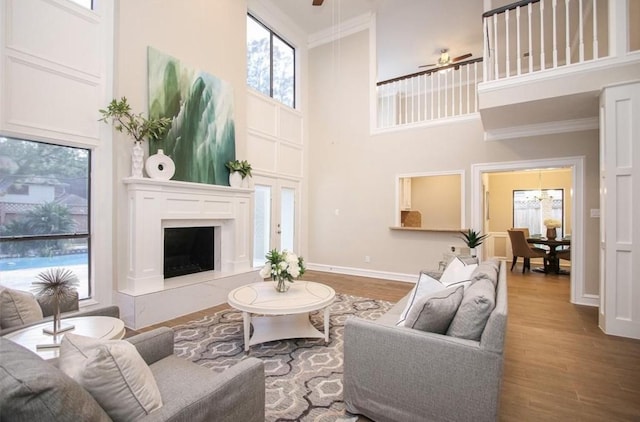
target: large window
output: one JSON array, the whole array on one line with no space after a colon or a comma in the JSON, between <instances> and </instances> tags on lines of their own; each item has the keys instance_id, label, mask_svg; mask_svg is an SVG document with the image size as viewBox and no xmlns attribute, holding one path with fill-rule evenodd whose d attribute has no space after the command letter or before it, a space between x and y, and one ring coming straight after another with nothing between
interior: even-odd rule
<instances>
[{"instance_id":1,"label":"large window","mask_svg":"<svg viewBox=\"0 0 640 422\"><path fill-rule=\"evenodd\" d=\"M528 228L531 236L544 236L546 232L544 221L548 219L553 219L561 221L562 227L556 229L559 238L563 238L566 233L564 225L564 189L543 189L541 190L513 190L513 227L522 228Z\"/></svg>"},{"instance_id":2,"label":"large window","mask_svg":"<svg viewBox=\"0 0 640 422\"><path fill-rule=\"evenodd\" d=\"M63 146L18 139L0 137L0 268L2 285L28 291L37 274L49 268L66 268L74 272L80 282L78 292L81 299L91 297L89 274L90 227L90 151L86 149Z\"/></svg>"},{"instance_id":3,"label":"large window","mask_svg":"<svg viewBox=\"0 0 640 422\"><path fill-rule=\"evenodd\" d=\"M247 14L247 84L251 87L290 107L295 107L295 51L293 47L261 23L251 16Z\"/></svg>"}]
</instances>

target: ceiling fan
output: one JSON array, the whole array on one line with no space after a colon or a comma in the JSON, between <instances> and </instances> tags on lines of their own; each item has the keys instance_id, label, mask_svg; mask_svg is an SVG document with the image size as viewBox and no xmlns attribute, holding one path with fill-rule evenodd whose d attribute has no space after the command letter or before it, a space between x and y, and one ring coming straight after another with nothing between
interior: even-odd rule
<instances>
[{"instance_id":1,"label":"ceiling fan","mask_svg":"<svg viewBox=\"0 0 640 422\"><path fill-rule=\"evenodd\" d=\"M439 57L436 63L432 64L428 64L419 66L419 68L438 66L438 67L450 65L468 58L473 54L469 53L453 58L452 59L447 50L449 49L443 48Z\"/></svg>"},{"instance_id":2,"label":"ceiling fan","mask_svg":"<svg viewBox=\"0 0 640 422\"><path fill-rule=\"evenodd\" d=\"M312 5L315 6L320 6L322 5L324 0L313 0Z\"/></svg>"}]
</instances>

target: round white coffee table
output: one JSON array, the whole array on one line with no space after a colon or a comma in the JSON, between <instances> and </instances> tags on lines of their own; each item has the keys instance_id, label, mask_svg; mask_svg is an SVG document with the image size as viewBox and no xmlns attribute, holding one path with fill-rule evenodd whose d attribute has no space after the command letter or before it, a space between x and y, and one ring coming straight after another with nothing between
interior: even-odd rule
<instances>
[{"instance_id":1,"label":"round white coffee table","mask_svg":"<svg viewBox=\"0 0 640 422\"><path fill-rule=\"evenodd\" d=\"M118 339L122 339L125 334L125 327L123 321L116 318L104 316L86 316L80 317L62 319L62 325L72 325L76 327L71 330L63 332L55 336L43 333L43 328L51 328L53 322L49 321L12 332L4 336L4 337L33 351L46 360L59 357L59 347L53 347L39 348L38 345L50 345L55 343L59 344L63 337L67 332L105 340Z\"/></svg>"},{"instance_id":2,"label":"round white coffee table","mask_svg":"<svg viewBox=\"0 0 640 422\"><path fill-rule=\"evenodd\" d=\"M294 281L287 292L282 293L275 291L274 282L267 281L254 283L237 288L230 292L228 296L228 302L230 306L243 312L244 334L245 351L249 351L251 345L277 340L295 338L324 338L327 343L329 339L329 305L335 300L335 291L330 287L320 283L308 281ZM315 328L309 320L309 312L324 309L324 334ZM250 336L250 325L253 325L253 335ZM262 316L252 316L257 314Z\"/></svg>"}]
</instances>

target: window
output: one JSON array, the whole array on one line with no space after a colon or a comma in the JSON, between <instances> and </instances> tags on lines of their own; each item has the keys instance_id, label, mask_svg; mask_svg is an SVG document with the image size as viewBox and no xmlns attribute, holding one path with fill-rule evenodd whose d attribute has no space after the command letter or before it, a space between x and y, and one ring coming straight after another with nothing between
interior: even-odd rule
<instances>
[{"instance_id":1,"label":"window","mask_svg":"<svg viewBox=\"0 0 640 422\"><path fill-rule=\"evenodd\" d=\"M90 227L90 151L86 149L55 145L32 141L0 137L0 271L2 275L2 285L28 291L37 274L49 268L63 267L73 271L80 281L78 292L81 299L89 298L91 294L89 275Z\"/></svg>"},{"instance_id":2,"label":"window","mask_svg":"<svg viewBox=\"0 0 640 422\"><path fill-rule=\"evenodd\" d=\"M93 8L93 0L71 0L71 1L84 7L90 10L94 9Z\"/></svg>"},{"instance_id":3,"label":"window","mask_svg":"<svg viewBox=\"0 0 640 422\"><path fill-rule=\"evenodd\" d=\"M562 227L557 228L557 234L559 238L563 238L565 234L563 215L564 204L563 203L564 189L544 189L540 190L513 190L513 227L522 228L528 228L531 236L545 236L546 228L544 225L544 220L549 219L554 219L558 220L562 223Z\"/></svg>"},{"instance_id":4,"label":"window","mask_svg":"<svg viewBox=\"0 0 640 422\"><path fill-rule=\"evenodd\" d=\"M293 47L250 15L247 15L247 84L251 87L290 107L295 107L295 51Z\"/></svg>"}]
</instances>

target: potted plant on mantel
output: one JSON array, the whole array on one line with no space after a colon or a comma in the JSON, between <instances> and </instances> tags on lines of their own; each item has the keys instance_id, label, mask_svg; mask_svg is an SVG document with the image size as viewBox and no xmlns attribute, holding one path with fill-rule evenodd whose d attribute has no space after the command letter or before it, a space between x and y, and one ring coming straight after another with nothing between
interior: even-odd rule
<instances>
[{"instance_id":1,"label":"potted plant on mantel","mask_svg":"<svg viewBox=\"0 0 640 422\"><path fill-rule=\"evenodd\" d=\"M469 247L471 256L476 258L476 248L482 244L484 240L488 237L488 234L481 235L480 232L476 232L476 231L472 229L468 229L467 231L461 231L461 237L465 242L465 244Z\"/></svg>"},{"instance_id":2,"label":"potted plant on mantel","mask_svg":"<svg viewBox=\"0 0 640 422\"><path fill-rule=\"evenodd\" d=\"M252 175L252 168L250 163L245 160L241 161L237 160L233 160L226 163L226 167L230 170L229 181L229 185L232 187L249 187L249 179Z\"/></svg>"},{"instance_id":3,"label":"potted plant on mantel","mask_svg":"<svg viewBox=\"0 0 640 422\"><path fill-rule=\"evenodd\" d=\"M106 109L99 110L102 116L99 120L108 124L112 123L118 132L123 132L134 138L134 144L132 154L132 177L143 177L142 173L144 152L142 148L142 143L146 140L156 140L164 136L171 124L171 119L166 117L146 119L141 113L137 114L133 113L131 108L125 96L119 100L113 99ZM158 150L158 154L163 154L162 150Z\"/></svg>"}]
</instances>

